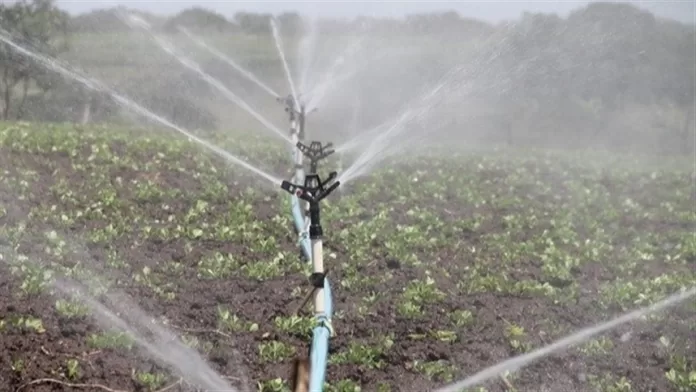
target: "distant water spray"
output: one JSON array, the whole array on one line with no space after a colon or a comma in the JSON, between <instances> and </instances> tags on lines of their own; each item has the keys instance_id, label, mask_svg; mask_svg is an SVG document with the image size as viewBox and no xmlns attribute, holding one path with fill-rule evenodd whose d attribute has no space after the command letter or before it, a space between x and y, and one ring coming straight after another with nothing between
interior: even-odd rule
<instances>
[{"instance_id":1,"label":"distant water spray","mask_svg":"<svg viewBox=\"0 0 696 392\"><path fill-rule=\"evenodd\" d=\"M454 66L442 76L434 86L419 96L409 101L409 103L396 118L390 119L377 126L338 146L335 150L340 151L354 150L364 144L373 144L373 139L378 137L382 140L390 135L396 136L403 131L403 126L412 121L421 120L436 106L443 103L448 99L467 94L477 76L476 66L472 64ZM386 128L390 129L385 136L381 131Z\"/></svg>"},{"instance_id":2,"label":"distant water spray","mask_svg":"<svg viewBox=\"0 0 696 392\"><path fill-rule=\"evenodd\" d=\"M360 122L361 100L356 93L353 100L353 107L351 119L348 131L350 136L354 137L357 132Z\"/></svg>"},{"instance_id":3,"label":"distant water spray","mask_svg":"<svg viewBox=\"0 0 696 392\"><path fill-rule=\"evenodd\" d=\"M382 153L387 147L386 142L393 141L391 148L395 148L394 144L400 144L405 138L394 139L399 135L410 125L415 121L423 123L427 116L436 106L445 103L445 98L465 97L476 91L495 92L500 95L505 94L510 84L505 82L511 79L512 75L501 75L495 74L493 78L480 79L486 75L491 76L490 72L495 72L495 68L491 69L490 65L504 53L509 52L513 47L504 33L501 40L498 36L491 38L491 42L479 45L484 50L464 65L454 67L446 74L440 80L436 85L425 94L416 99L412 99L400 115L356 136L348 141L335 147L337 152L347 151L369 146L351 168L352 174L345 172L343 181L368 173L370 168L386 155ZM382 135L387 128L387 135ZM518 63L518 67L525 66ZM379 139L379 143L374 142Z\"/></svg>"},{"instance_id":4,"label":"distant water spray","mask_svg":"<svg viewBox=\"0 0 696 392\"><path fill-rule=\"evenodd\" d=\"M529 353L512 358L483 370L465 380L457 382L436 390L435 392L458 392L466 388L473 387L497 377L506 372L514 372L536 361L544 358L587 340L598 334L611 330L621 325L678 304L696 295L696 287L671 296L650 306L639 309L623 315L604 323L584 329L544 347Z\"/></svg>"},{"instance_id":5,"label":"distant water spray","mask_svg":"<svg viewBox=\"0 0 696 392\"><path fill-rule=\"evenodd\" d=\"M383 123L337 147L336 152L347 151L368 145L366 149L339 178L340 182L345 183L370 172L373 167L391 153L395 152L409 139L401 136L409 127L415 124L424 124L430 113L437 107L443 106L449 101L468 96L478 89L485 89L496 88L495 81L493 85L479 82L478 78L489 71L487 65L494 61L504 51L509 49L506 44L489 55L463 65L456 66L440 78L436 84L424 94L410 102L397 118Z\"/></svg>"},{"instance_id":6,"label":"distant water spray","mask_svg":"<svg viewBox=\"0 0 696 392\"><path fill-rule=\"evenodd\" d=\"M396 148L400 143L389 143L397 141L396 137L406 129L409 124L418 121L422 121L429 112L447 96L443 92L464 86L453 82L452 78L460 72L459 66L448 73L431 89L400 115L388 128L383 124L378 126L367 132L367 136L374 136L368 147L339 178L342 183L346 183L351 180L365 174L373 165L386 156L386 150ZM354 141L338 147L335 151L340 152L349 150L357 145L357 139L353 139Z\"/></svg>"},{"instance_id":7,"label":"distant water spray","mask_svg":"<svg viewBox=\"0 0 696 392\"><path fill-rule=\"evenodd\" d=\"M236 62L218 50L210 46L199 37L190 32L189 30L180 26L177 28L193 42L200 47L208 51L232 67L249 80L256 84L269 94L276 98L280 97L280 95L261 81L253 74L249 71L245 69Z\"/></svg>"},{"instance_id":8,"label":"distant water spray","mask_svg":"<svg viewBox=\"0 0 696 392\"><path fill-rule=\"evenodd\" d=\"M294 100L295 104L298 104L298 98L295 86L289 67L285 54L283 47L283 43L281 38L279 29L275 20L275 18L271 18L270 23L272 32L277 50L282 63L285 74L288 81L292 96Z\"/></svg>"},{"instance_id":9,"label":"distant water spray","mask_svg":"<svg viewBox=\"0 0 696 392\"><path fill-rule=\"evenodd\" d=\"M270 182L275 186L283 181L263 171L236 157L214 145L194 135L190 132L172 123L166 119L144 108L128 98L119 94L113 90L97 81L78 74L61 65L56 60L35 52L28 50L17 44L10 38L11 36L8 32L0 28L0 40L22 54L33 59L43 66L66 77L76 81L88 88L94 91L107 94L123 107L139 114L151 120L168 127L176 131L219 155L230 163L236 164L256 174Z\"/></svg>"},{"instance_id":10,"label":"distant water spray","mask_svg":"<svg viewBox=\"0 0 696 392\"><path fill-rule=\"evenodd\" d=\"M307 110L312 110L318 107L319 103L330 89L330 88L334 87L341 78L337 75L338 71L345 63L347 58L354 57L361 48L366 36L362 35L342 52L335 60L323 76L316 86L312 88L307 94L311 96L307 105Z\"/></svg>"},{"instance_id":11,"label":"distant water spray","mask_svg":"<svg viewBox=\"0 0 696 392\"><path fill-rule=\"evenodd\" d=\"M57 280L52 285L65 295L72 296L78 299L87 306L98 323L105 329L116 329L126 334L139 346L158 362L166 365L175 371L186 380L208 391L221 391L238 392L226 380L209 366L198 352L187 346L173 333L158 325L135 304L122 295L108 295L114 306L113 310L84 293L73 282ZM123 319L116 314L124 315L128 320Z\"/></svg>"},{"instance_id":12,"label":"distant water spray","mask_svg":"<svg viewBox=\"0 0 696 392\"><path fill-rule=\"evenodd\" d=\"M298 80L300 92L304 95L307 90L308 75L314 62L314 58L318 37L319 36L317 22L316 18L312 17L306 22L307 30L305 35L301 41L298 50L299 80Z\"/></svg>"},{"instance_id":13,"label":"distant water spray","mask_svg":"<svg viewBox=\"0 0 696 392\"><path fill-rule=\"evenodd\" d=\"M208 74L201 68L199 64L177 52L172 44L167 40L154 33L151 26L139 17L132 15L123 18L124 22L132 28L140 28L146 31L159 46L163 50L168 53L181 64L192 71L196 73L206 82L217 89L228 99L249 113L263 125L287 142L291 143L290 137L279 128L274 125L262 116L242 99L231 91L223 84L218 80Z\"/></svg>"},{"instance_id":14,"label":"distant water spray","mask_svg":"<svg viewBox=\"0 0 696 392\"><path fill-rule=\"evenodd\" d=\"M353 107L351 119L349 123L348 129L346 130L350 137L353 137L358 130L360 114L361 104L360 99L356 93L353 100ZM344 164L346 160L346 152L337 154L339 158L338 163L339 164L338 171L340 173L342 173L344 168ZM346 193L346 186L344 185L337 190L342 193Z\"/></svg>"}]
</instances>

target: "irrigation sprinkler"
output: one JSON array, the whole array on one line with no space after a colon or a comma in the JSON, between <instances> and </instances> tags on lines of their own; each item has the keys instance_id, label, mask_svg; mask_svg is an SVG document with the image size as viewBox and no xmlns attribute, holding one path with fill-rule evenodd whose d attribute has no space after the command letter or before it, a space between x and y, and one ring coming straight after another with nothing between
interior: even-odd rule
<instances>
[{"instance_id":1,"label":"irrigation sprinkler","mask_svg":"<svg viewBox=\"0 0 696 392\"><path fill-rule=\"evenodd\" d=\"M277 100L285 105L285 112L289 114L290 134L293 145L292 157L295 171L292 182L284 181L280 187L291 194L291 206L294 224L304 256L313 266L313 272L308 279L313 288L297 310L305 306L311 297L314 297L314 311L316 322L309 349L309 357L300 357L295 360L290 380L294 392L322 392L327 369L329 338L334 335L331 323L333 302L331 289L323 263L323 232L321 224L319 202L339 186L340 182L336 181L327 187L338 175L333 171L326 180L322 181L318 174L318 162L334 153L331 142L324 145L316 140L304 145L306 108L291 95ZM309 164L309 173L305 173L305 157Z\"/></svg>"},{"instance_id":2,"label":"irrigation sprinkler","mask_svg":"<svg viewBox=\"0 0 696 392\"><path fill-rule=\"evenodd\" d=\"M323 230L321 224L321 217L320 202L339 186L340 182L336 181L327 187L327 185L336 179L337 174L334 170L323 182L317 173L306 174L304 185L297 185L287 181L282 181L281 188L284 190L309 204L309 236L311 243L313 271L309 278L314 298L314 315L317 323L313 331L312 341L309 350L309 392L322 392L327 368L329 338L334 335L331 323L332 311L332 295L330 286L323 263ZM307 370L296 368L308 362L299 359L295 364L295 380L304 378L301 374ZM307 389L301 385L295 385L295 391L302 391Z\"/></svg>"},{"instance_id":3,"label":"irrigation sprinkler","mask_svg":"<svg viewBox=\"0 0 696 392\"><path fill-rule=\"evenodd\" d=\"M285 105L285 112L289 114L291 140L293 145L292 152L292 157L295 173L293 181L296 183L304 183L305 175L303 158L306 154L311 162L310 173L316 173L316 162L322 158L314 155L312 150L302 144L305 137L305 120L306 114L304 105L296 101L292 94L284 98L280 97L276 100ZM291 211L296 232L299 237L299 242L303 256L311 263L312 257L311 245L308 236L309 221L306 218L309 213L309 204L300 200L294 193L291 197ZM319 142L320 154L323 148Z\"/></svg>"},{"instance_id":4,"label":"irrigation sprinkler","mask_svg":"<svg viewBox=\"0 0 696 392\"><path fill-rule=\"evenodd\" d=\"M311 174L318 174L318 162L323 159L334 153L334 150L329 148L333 147L331 142L324 145L320 142L316 141L312 141L309 146L305 145L300 142L296 144L297 149L309 160L310 166L309 170ZM306 203L305 208L305 219L304 224L305 232L308 232L311 222L310 211L310 207L309 203ZM311 258L307 260L311 262Z\"/></svg>"}]
</instances>

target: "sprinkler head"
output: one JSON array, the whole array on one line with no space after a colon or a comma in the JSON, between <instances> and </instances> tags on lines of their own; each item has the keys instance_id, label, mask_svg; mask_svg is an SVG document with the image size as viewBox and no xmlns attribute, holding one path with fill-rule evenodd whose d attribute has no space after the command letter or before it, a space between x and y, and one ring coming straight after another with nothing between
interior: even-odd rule
<instances>
[{"instance_id":1,"label":"sprinkler head","mask_svg":"<svg viewBox=\"0 0 696 392\"><path fill-rule=\"evenodd\" d=\"M293 114L297 113L295 100L291 93L288 96L284 97L278 97L276 98L277 102L284 104L285 106L284 111Z\"/></svg>"},{"instance_id":2,"label":"sprinkler head","mask_svg":"<svg viewBox=\"0 0 696 392\"><path fill-rule=\"evenodd\" d=\"M297 142L296 146L310 162L311 170L314 173L316 173L317 163L321 160L327 157L335 152L335 150L329 148L333 147L332 143L328 143L322 146L322 143L318 141L312 141L309 146L306 145L301 142Z\"/></svg>"},{"instance_id":3,"label":"sprinkler head","mask_svg":"<svg viewBox=\"0 0 696 392\"><path fill-rule=\"evenodd\" d=\"M318 174L309 174L305 176L305 185L299 185L293 184L287 181L282 181L281 188L291 194L295 195L299 198L310 203L315 204L319 202L327 196L341 184L338 180L326 188L326 185L336 178L338 172L333 172L323 181L321 180Z\"/></svg>"}]
</instances>

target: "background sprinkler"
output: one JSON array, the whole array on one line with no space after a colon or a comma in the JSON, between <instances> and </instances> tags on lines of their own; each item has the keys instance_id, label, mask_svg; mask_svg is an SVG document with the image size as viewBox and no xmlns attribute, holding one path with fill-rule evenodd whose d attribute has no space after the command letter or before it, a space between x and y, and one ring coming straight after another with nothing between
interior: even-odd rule
<instances>
[{"instance_id":1,"label":"background sprinkler","mask_svg":"<svg viewBox=\"0 0 696 392\"><path fill-rule=\"evenodd\" d=\"M289 114L290 128L291 136L296 133L299 140L303 141L305 137L305 122L306 114L311 113L317 110L317 108L312 109L310 112L306 112L305 104L295 100L291 93L286 98L279 97L275 100L285 105L284 111Z\"/></svg>"},{"instance_id":2,"label":"background sprinkler","mask_svg":"<svg viewBox=\"0 0 696 392\"><path fill-rule=\"evenodd\" d=\"M325 145L318 141L312 141L309 146L306 145L300 142L297 143L296 146L310 162L310 174L316 174L318 170L318 162L323 159L327 157L335 152L335 150L330 148L333 147L333 143L328 143Z\"/></svg>"},{"instance_id":3,"label":"background sprinkler","mask_svg":"<svg viewBox=\"0 0 696 392\"><path fill-rule=\"evenodd\" d=\"M291 123L296 120L296 117L299 113L298 107L297 103L291 93L285 98L278 96L277 101L285 105L285 112L289 114L290 119Z\"/></svg>"},{"instance_id":4,"label":"background sprinkler","mask_svg":"<svg viewBox=\"0 0 696 392\"><path fill-rule=\"evenodd\" d=\"M309 371L309 390L318 392L322 390L325 378L328 355L328 342L333 333L333 329L331 325L332 307L332 298L330 286L323 263L323 230L321 224L321 218L320 201L326 197L339 186L341 182L337 181L327 187L336 177L338 173L334 172L330 173L327 179L322 181L317 173L307 174L303 186L293 184L287 181L282 181L281 188L289 193L309 203L310 222L309 235L311 241L313 272L309 278L314 296L314 311L317 324L313 331L313 339L309 350L310 354L309 369L305 366L294 370L296 375L305 371ZM296 385L293 390L298 391L306 390L306 385ZM295 363L297 368L307 361L306 360L299 359ZM293 377L298 380L304 377Z\"/></svg>"}]
</instances>

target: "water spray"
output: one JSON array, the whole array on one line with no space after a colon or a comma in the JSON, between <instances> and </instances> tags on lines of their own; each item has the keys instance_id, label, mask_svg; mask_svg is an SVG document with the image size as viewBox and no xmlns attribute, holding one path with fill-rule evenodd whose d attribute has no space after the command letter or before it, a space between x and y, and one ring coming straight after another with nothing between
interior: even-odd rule
<instances>
[{"instance_id":1,"label":"water spray","mask_svg":"<svg viewBox=\"0 0 696 392\"><path fill-rule=\"evenodd\" d=\"M269 130L273 132L284 140L290 142L289 138L277 127L264 117L256 110L240 97L227 88L226 86L206 72L202 68L199 64L180 53L171 42L154 32L152 28L149 24L138 17L133 15L122 16L122 20L130 27L135 29L139 28L149 35L156 44L164 51L170 55L182 65L186 68L195 73L208 84L216 89L226 98L248 113Z\"/></svg>"},{"instance_id":2,"label":"water spray","mask_svg":"<svg viewBox=\"0 0 696 392\"><path fill-rule=\"evenodd\" d=\"M293 216L299 232L308 234L308 238L302 241L307 244L305 252L313 267L309 280L312 287L307 298L314 297L314 315L316 323L308 351L308 359L302 358L295 362L294 391L322 392L327 370L329 339L335 335L331 322L333 310L332 293L323 260L323 233L320 203L342 184L334 170L323 182L318 174L318 162L336 152L330 142L325 145L313 140L309 145L303 144L305 137L305 106L301 105L294 92L288 98L279 100L287 105L286 110L290 117L290 131L294 153L295 175L293 181L282 181L280 188L291 194L293 199ZM467 379L442 388L440 392L454 391L479 384L506 371L515 371L534 361L564 349L617 326L685 300L696 295L696 289L691 289L647 308L635 311L603 324L586 329L539 350L506 361L484 370ZM106 87L70 71L55 61L23 49L0 34L0 40L49 68L78 81L88 88L110 95L121 105L177 131L228 159L276 184L280 181L200 139ZM182 343L164 345L172 339L170 335L147 326L143 326L159 338L153 345L144 338L137 341L155 357L185 374L191 373L202 385L217 390L233 390L200 360L185 349ZM388 143L387 135L394 133L392 137L401 132L405 123L424 117L422 110L405 115L379 138L365 158L360 159L356 171L383 150ZM101 305L95 302L90 307L97 309L103 323L118 327L136 336L136 331ZM308 215L304 216L299 206L300 200L306 203ZM179 357L183 353L187 358L187 366L183 367ZM305 174L304 157L309 161L309 174ZM127 314L144 318L130 307ZM439 92L440 85L432 94Z\"/></svg>"},{"instance_id":3,"label":"water spray","mask_svg":"<svg viewBox=\"0 0 696 392\"><path fill-rule=\"evenodd\" d=\"M177 26L178 30L184 34L194 43L198 46L208 51L232 67L249 80L253 82L269 94L278 99L279 94L277 93L252 73L244 68L232 59L223 53L209 45L200 38L192 33L187 29L181 26Z\"/></svg>"},{"instance_id":4,"label":"water spray","mask_svg":"<svg viewBox=\"0 0 696 392\"><path fill-rule=\"evenodd\" d=\"M572 334L534 351L508 359L485 369L463 380L458 381L436 390L435 392L456 392L479 385L506 372L514 372L532 363L585 341L599 334L613 329L621 325L676 305L696 295L696 286L687 290L683 290L649 306L638 309L622 315L606 322L589 327Z\"/></svg>"},{"instance_id":5,"label":"water spray","mask_svg":"<svg viewBox=\"0 0 696 392\"><path fill-rule=\"evenodd\" d=\"M269 174L258 168L201 138L161 116L145 108L129 98L118 93L110 87L70 69L57 60L21 46L14 41L10 33L0 27L0 40L19 53L37 62L37 64L79 83L90 90L110 96L118 105L175 131L186 137L190 141L195 142L220 156L229 163L238 165L274 184L278 181L275 176Z\"/></svg>"},{"instance_id":6,"label":"water spray","mask_svg":"<svg viewBox=\"0 0 696 392\"><path fill-rule=\"evenodd\" d=\"M304 363L309 363L308 367L304 366L300 369L295 369L295 381L302 379L308 380L310 392L322 392L324 384L328 359L328 348L329 338L335 335L331 323L333 305L330 284L327 278L323 263L323 229L321 223L321 215L320 202L339 186L340 182L336 181L329 185L337 176L337 172L332 172L323 182L317 173L308 174L305 178L304 185L297 185L287 181L282 181L281 188L291 194L309 204L309 237L311 241L313 272L308 279L313 288L309 295L314 297L314 315L317 324L313 330L313 336L309 352L309 362L304 359L296 360L296 367ZM306 385L297 384L293 387L295 391L306 391ZM302 377L302 372L310 374Z\"/></svg>"},{"instance_id":7,"label":"water spray","mask_svg":"<svg viewBox=\"0 0 696 392\"><path fill-rule=\"evenodd\" d=\"M270 23L272 33L276 47L290 88L292 97L295 104L299 103L298 100L298 96L296 92L295 84L293 80L283 48L283 44L280 35L279 29L276 22L274 18L271 18Z\"/></svg>"}]
</instances>

